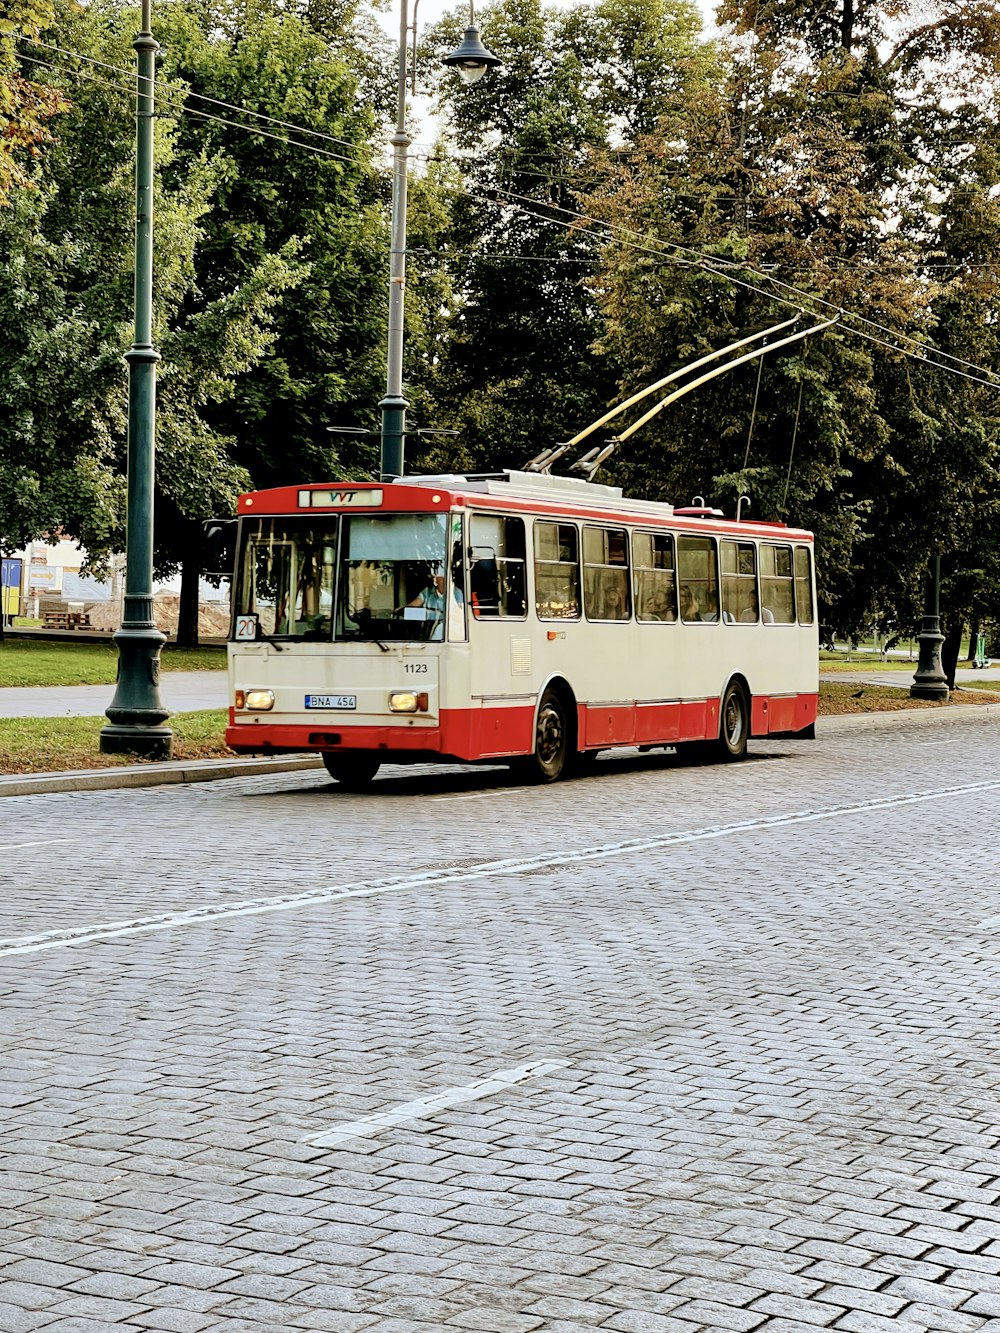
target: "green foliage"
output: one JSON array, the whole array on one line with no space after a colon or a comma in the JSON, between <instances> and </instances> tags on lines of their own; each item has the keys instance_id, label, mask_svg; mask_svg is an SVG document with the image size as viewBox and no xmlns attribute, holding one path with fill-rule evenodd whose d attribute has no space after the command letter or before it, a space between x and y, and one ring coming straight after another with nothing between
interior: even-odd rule
<instances>
[{"instance_id":1,"label":"green foliage","mask_svg":"<svg viewBox=\"0 0 1000 1333\"><path fill-rule=\"evenodd\" d=\"M429 377L440 420L461 428L459 447L435 446L416 461L431 465L517 466L549 444L572 434L598 414L614 388L615 364L593 350L603 326L590 280L600 260L600 236L591 228L568 225L583 189L603 170L597 155L656 121L660 111L690 79L697 81L706 62L697 45L698 23L694 10L679 0L604 0L565 11L530 0L503 0L483 16L483 39L504 63L472 89L442 78L440 96L449 116L467 191L454 197L451 245L452 302L438 359ZM454 19L440 25L433 42L440 50L458 43L464 20Z\"/></svg>"},{"instance_id":2,"label":"green foliage","mask_svg":"<svg viewBox=\"0 0 1000 1333\"><path fill-rule=\"evenodd\" d=\"M0 19L0 207L4 204L12 188L30 185L30 161L39 151L39 146L50 138L46 123L66 107L57 90L36 82L25 76L18 58L17 40L35 40L52 22L53 8L51 0L6 0Z\"/></svg>"},{"instance_id":3,"label":"green foliage","mask_svg":"<svg viewBox=\"0 0 1000 1333\"><path fill-rule=\"evenodd\" d=\"M631 389L747 332L775 324L798 303L817 319L842 307L848 314L839 327L707 385L650 424L635 448L615 459L609 471L639 493L708 494L728 509L745 490L757 516L786 518L816 528L823 615L846 630L868 623L911 625L919 613L928 553L955 550L948 590L960 615L971 605L956 571L989 564L962 553L995 545L996 391L908 359L898 349L924 347L997 368L996 296L988 254L996 239L992 201L998 64L982 9L961 62L952 54L934 66L935 36L883 4L742 4L736 0L721 12L742 37L712 98L667 118L590 200L591 209L631 235L608 248L599 287L607 327L602 345L624 366L623 387ZM982 111L948 100L975 68ZM896 47L874 45L892 29Z\"/></svg>"}]
</instances>

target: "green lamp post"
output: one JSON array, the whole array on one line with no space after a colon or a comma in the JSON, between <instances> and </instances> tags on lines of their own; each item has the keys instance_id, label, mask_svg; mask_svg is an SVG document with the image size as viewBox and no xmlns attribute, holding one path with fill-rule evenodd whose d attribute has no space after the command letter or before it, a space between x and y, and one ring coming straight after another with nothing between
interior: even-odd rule
<instances>
[{"instance_id":1,"label":"green lamp post","mask_svg":"<svg viewBox=\"0 0 1000 1333\"><path fill-rule=\"evenodd\" d=\"M946 675L943 668L941 649L945 637L940 631L940 580L941 556L936 554L932 559L932 567L919 637L918 664L909 693L912 698L935 700L948 700L950 693Z\"/></svg>"},{"instance_id":2,"label":"green lamp post","mask_svg":"<svg viewBox=\"0 0 1000 1333\"><path fill-rule=\"evenodd\" d=\"M389 306L386 394L379 404L381 411L381 480L388 481L403 475L407 401L403 394L402 371L407 214L407 158L411 137L406 126L407 48L410 29L407 0L400 0L400 33L397 74L397 124L391 140L393 148ZM484 46L479 37L470 0L470 24L459 47L441 61L445 66L456 69L465 83L474 83L490 68L500 65L501 61Z\"/></svg>"},{"instance_id":3,"label":"green lamp post","mask_svg":"<svg viewBox=\"0 0 1000 1333\"><path fill-rule=\"evenodd\" d=\"M135 276L134 285L134 344L125 357L129 367L126 562L123 624L114 637L119 650L118 683L100 738L101 753L128 753L150 759L168 759L172 753L173 732L164 724L169 714L159 696L160 654L165 637L154 624L152 595L156 366L159 356L152 343L152 285L153 151L155 60L159 48L151 32L151 0L141 0L141 29L133 44L137 54Z\"/></svg>"}]
</instances>

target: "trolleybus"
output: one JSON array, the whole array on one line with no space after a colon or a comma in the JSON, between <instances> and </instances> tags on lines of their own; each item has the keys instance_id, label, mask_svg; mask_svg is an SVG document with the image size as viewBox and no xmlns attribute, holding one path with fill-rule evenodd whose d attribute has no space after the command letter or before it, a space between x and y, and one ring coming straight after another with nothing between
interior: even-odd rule
<instances>
[{"instance_id":1,"label":"trolleybus","mask_svg":"<svg viewBox=\"0 0 1000 1333\"><path fill-rule=\"evenodd\" d=\"M699 756L739 761L751 736L813 736L818 694L818 643L812 534L776 523L728 520L715 511L625 498L620 489L564 477L514 471L488 475L410 476L392 482L297 485L245 494L239 500L231 643L228 745L240 753L319 752L331 777L352 790L366 786L383 763L508 761L536 781L554 781L611 747L698 747Z\"/></svg>"}]
</instances>

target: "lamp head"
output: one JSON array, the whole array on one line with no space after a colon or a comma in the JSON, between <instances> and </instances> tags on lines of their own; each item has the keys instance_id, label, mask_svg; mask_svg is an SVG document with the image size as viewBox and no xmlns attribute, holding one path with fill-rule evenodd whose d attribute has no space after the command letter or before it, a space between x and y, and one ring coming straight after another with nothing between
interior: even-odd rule
<instances>
[{"instance_id":1,"label":"lamp head","mask_svg":"<svg viewBox=\"0 0 1000 1333\"><path fill-rule=\"evenodd\" d=\"M471 84L476 82L485 74L486 70L500 65L501 61L482 44L477 26L471 25L466 29L462 44L441 61L444 65L455 68L465 83Z\"/></svg>"}]
</instances>

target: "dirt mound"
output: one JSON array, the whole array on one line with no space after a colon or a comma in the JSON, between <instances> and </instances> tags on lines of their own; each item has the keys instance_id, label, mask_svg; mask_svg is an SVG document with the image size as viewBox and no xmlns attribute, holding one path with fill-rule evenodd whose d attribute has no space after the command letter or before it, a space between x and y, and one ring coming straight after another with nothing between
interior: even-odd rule
<instances>
[{"instance_id":1,"label":"dirt mound","mask_svg":"<svg viewBox=\"0 0 1000 1333\"><path fill-rule=\"evenodd\" d=\"M199 608L198 628L200 638L224 638L228 636L230 618L228 609L222 604L202 603ZM162 592L153 596L154 619L158 628L167 634L175 634L177 629L180 597L174 593ZM103 631L116 631L121 625L121 607L117 602L92 603L86 608L92 628Z\"/></svg>"}]
</instances>

